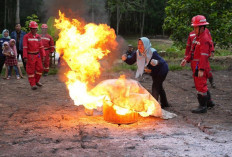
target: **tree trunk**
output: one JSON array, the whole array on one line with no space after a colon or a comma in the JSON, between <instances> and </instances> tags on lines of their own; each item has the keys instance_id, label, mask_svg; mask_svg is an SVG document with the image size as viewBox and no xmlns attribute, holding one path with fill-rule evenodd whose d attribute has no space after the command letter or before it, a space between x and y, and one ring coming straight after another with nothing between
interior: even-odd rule
<instances>
[{"instance_id":1,"label":"tree trunk","mask_svg":"<svg viewBox=\"0 0 232 157\"><path fill-rule=\"evenodd\" d=\"M4 17L4 28L6 28L7 18L7 0L5 0L5 4Z\"/></svg>"},{"instance_id":2,"label":"tree trunk","mask_svg":"<svg viewBox=\"0 0 232 157\"><path fill-rule=\"evenodd\" d=\"M119 4L117 4L117 20L116 33L118 36L119 32L119 21L120 11Z\"/></svg>"},{"instance_id":3,"label":"tree trunk","mask_svg":"<svg viewBox=\"0 0 232 157\"><path fill-rule=\"evenodd\" d=\"M14 22L19 23L20 23L20 0L17 0L16 13L16 21Z\"/></svg>"},{"instance_id":4,"label":"tree trunk","mask_svg":"<svg viewBox=\"0 0 232 157\"><path fill-rule=\"evenodd\" d=\"M144 31L143 33L144 29L145 15L145 14L146 0L144 0L143 5L143 12L142 17L141 30L141 36L142 38Z\"/></svg>"}]
</instances>

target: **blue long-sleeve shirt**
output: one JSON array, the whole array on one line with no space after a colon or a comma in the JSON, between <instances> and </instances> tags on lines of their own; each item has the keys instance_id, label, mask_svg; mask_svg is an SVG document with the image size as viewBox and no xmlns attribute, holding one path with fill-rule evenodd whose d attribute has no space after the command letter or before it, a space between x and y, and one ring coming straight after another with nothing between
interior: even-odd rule
<instances>
[{"instance_id":1,"label":"blue long-sleeve shirt","mask_svg":"<svg viewBox=\"0 0 232 157\"><path fill-rule=\"evenodd\" d=\"M23 51L23 38L25 34L26 36L26 33L25 32L21 30L20 35L19 43L17 43L17 32L15 31L14 30L11 34L11 38L15 40L16 41L16 45L18 45L18 47L17 47L19 51Z\"/></svg>"},{"instance_id":2,"label":"blue long-sleeve shirt","mask_svg":"<svg viewBox=\"0 0 232 157\"><path fill-rule=\"evenodd\" d=\"M169 70L168 67L168 66L164 59L158 55L157 51L153 51L153 53L151 59L148 64L147 67L147 68L152 70L151 75L152 76L163 76L167 74ZM136 52L132 52L134 53L127 57L128 58L124 61L128 64L131 65L135 63L137 59L137 54ZM154 66L151 65L150 62L152 59L158 60L158 65Z\"/></svg>"}]
</instances>

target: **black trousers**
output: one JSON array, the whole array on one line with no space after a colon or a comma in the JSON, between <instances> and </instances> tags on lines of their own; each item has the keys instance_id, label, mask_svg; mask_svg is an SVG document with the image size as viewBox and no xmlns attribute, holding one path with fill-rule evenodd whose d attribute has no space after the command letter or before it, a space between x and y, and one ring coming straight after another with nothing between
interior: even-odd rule
<instances>
[{"instance_id":1,"label":"black trousers","mask_svg":"<svg viewBox=\"0 0 232 157\"><path fill-rule=\"evenodd\" d=\"M0 74L1 76L2 69L4 65L5 61L5 56L1 56L0 59Z\"/></svg>"},{"instance_id":2,"label":"black trousers","mask_svg":"<svg viewBox=\"0 0 232 157\"><path fill-rule=\"evenodd\" d=\"M26 71L26 63L23 58L23 51L17 50L18 54L17 55L17 59L19 59L19 55L21 55L21 57L25 71Z\"/></svg>"},{"instance_id":3,"label":"black trousers","mask_svg":"<svg viewBox=\"0 0 232 157\"><path fill-rule=\"evenodd\" d=\"M166 93L163 87L163 82L166 78L167 74L163 76L152 76L153 83L152 86L152 95L158 102L159 98L160 95L161 108L166 107L170 106L168 104L168 102L166 97Z\"/></svg>"}]
</instances>

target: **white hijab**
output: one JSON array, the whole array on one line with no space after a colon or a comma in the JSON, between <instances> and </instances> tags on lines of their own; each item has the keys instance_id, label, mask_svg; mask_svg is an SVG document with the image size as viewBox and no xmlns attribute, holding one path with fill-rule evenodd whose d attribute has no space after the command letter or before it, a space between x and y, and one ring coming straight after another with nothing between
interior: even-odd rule
<instances>
[{"instance_id":1,"label":"white hijab","mask_svg":"<svg viewBox=\"0 0 232 157\"><path fill-rule=\"evenodd\" d=\"M151 48L152 44L151 46L150 40L146 37L143 37L138 40L141 40L143 42L144 48L144 53L139 52L139 50L136 51L137 55L136 53L137 59L137 70L135 78L138 78L142 76L144 72L144 68L148 65L149 61L150 61L154 51L157 51L153 48Z\"/></svg>"}]
</instances>

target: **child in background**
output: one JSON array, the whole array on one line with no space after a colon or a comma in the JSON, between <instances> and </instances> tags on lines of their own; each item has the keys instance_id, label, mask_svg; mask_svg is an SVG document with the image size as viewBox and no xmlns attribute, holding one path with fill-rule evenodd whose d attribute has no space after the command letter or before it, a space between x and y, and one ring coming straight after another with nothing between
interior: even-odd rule
<instances>
[{"instance_id":1,"label":"child in background","mask_svg":"<svg viewBox=\"0 0 232 157\"><path fill-rule=\"evenodd\" d=\"M6 59L5 63L8 68L8 75L7 79L9 80L11 77L11 72L13 67L14 69L16 74L16 78L19 79L20 79L20 78L17 66L17 61L16 56L17 58L17 52L13 50L10 48L10 44L8 42L4 42L3 45L3 53L6 57Z\"/></svg>"},{"instance_id":2,"label":"child in background","mask_svg":"<svg viewBox=\"0 0 232 157\"><path fill-rule=\"evenodd\" d=\"M16 54L17 57L16 41L13 39L12 38L9 42L10 47L13 51L15 55ZM17 61L17 66L20 77L23 78L23 75L20 67Z\"/></svg>"}]
</instances>

